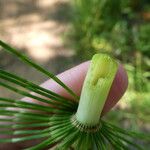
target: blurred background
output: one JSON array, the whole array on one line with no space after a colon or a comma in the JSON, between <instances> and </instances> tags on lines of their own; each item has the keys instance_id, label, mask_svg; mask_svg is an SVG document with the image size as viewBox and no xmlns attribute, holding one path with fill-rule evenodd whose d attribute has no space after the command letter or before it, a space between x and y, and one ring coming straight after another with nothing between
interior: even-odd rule
<instances>
[{"instance_id":1,"label":"blurred background","mask_svg":"<svg viewBox=\"0 0 150 150\"><path fill-rule=\"evenodd\" d=\"M84 61L91 59L92 55L100 52L109 54L119 59L124 65L128 73L129 81L129 85L126 93L111 113L106 116L109 121L129 129L142 131L146 132L150 132L150 60L150 0L66 0L0 0L0 39L6 41L24 53L25 53L36 62L40 64L55 74L59 73ZM25 65L9 54L0 49L0 67L11 72L14 72L28 79L33 80L40 83L47 79L33 69ZM7 97L9 96L16 97L16 95L0 87L0 96Z\"/></svg>"}]
</instances>

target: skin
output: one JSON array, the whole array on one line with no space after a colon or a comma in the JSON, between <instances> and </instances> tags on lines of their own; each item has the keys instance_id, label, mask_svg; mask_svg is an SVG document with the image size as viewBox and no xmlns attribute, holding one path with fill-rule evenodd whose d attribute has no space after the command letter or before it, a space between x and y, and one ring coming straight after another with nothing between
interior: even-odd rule
<instances>
[{"instance_id":1,"label":"skin","mask_svg":"<svg viewBox=\"0 0 150 150\"><path fill-rule=\"evenodd\" d=\"M102 115L106 115L105 114L110 111L110 109L114 107L115 105L123 95L125 92L127 88L128 84L128 80L126 72L122 65L121 64L118 66L118 70L117 72L114 80L112 85L103 110ZM82 87L87 71L90 64L90 62L88 61L66 71L56 76L62 81L69 87L78 95L80 95ZM50 79L41 84L41 86L57 93L65 97L72 99L72 96L65 90L55 82ZM33 140L35 141L20 142L22 143L12 144L0 144L0 149L7 150L18 150L35 145L37 142L38 144L38 140ZM26 101L28 101L36 103L40 103L35 100L28 98L24 98L21 100ZM0 138L4 138L4 136L0 136ZM43 105L42 104L42 103L39 104Z\"/></svg>"}]
</instances>

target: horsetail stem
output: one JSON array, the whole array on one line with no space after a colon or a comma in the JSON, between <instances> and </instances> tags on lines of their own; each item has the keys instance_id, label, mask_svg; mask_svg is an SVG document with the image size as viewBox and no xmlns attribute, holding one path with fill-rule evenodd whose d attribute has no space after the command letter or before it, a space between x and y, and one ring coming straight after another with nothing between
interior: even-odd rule
<instances>
[{"instance_id":1,"label":"horsetail stem","mask_svg":"<svg viewBox=\"0 0 150 150\"><path fill-rule=\"evenodd\" d=\"M117 62L112 58L109 56L105 54L95 54L92 59L90 66L90 67L86 76L82 90L82 91L78 108L76 115L76 120L82 124L90 126L94 126L99 123L100 117L100 115L102 111L109 92L111 86L118 68Z\"/></svg>"}]
</instances>

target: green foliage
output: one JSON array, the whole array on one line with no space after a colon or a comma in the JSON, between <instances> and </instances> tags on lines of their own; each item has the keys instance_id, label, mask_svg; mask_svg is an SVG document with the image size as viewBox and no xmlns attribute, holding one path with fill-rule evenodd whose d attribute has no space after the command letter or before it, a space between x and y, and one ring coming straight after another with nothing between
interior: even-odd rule
<instances>
[{"instance_id":1,"label":"green foliage","mask_svg":"<svg viewBox=\"0 0 150 150\"><path fill-rule=\"evenodd\" d=\"M137 49L139 50L146 55L148 55L150 58L150 52L149 54L150 48L150 43L149 45L150 41L150 35L149 37L150 33L150 24L148 23L144 23L146 24L141 25L139 31L139 35L137 43Z\"/></svg>"},{"instance_id":2,"label":"green foliage","mask_svg":"<svg viewBox=\"0 0 150 150\"><path fill-rule=\"evenodd\" d=\"M141 1L136 1L126 0L128 1L121 0L117 0L113 1L109 0L74 0L73 7L74 11L73 24L73 37L75 42L74 44L79 55L84 58L90 58L93 53L101 51L111 52L115 55L123 56L121 55L125 52L131 53L136 50L136 48L144 54L148 53L149 47L148 40L149 42L149 33L150 27L146 20L142 19L141 14L149 9L149 2L145 0ZM85 54L84 55L79 54Z\"/></svg>"},{"instance_id":3,"label":"green foliage","mask_svg":"<svg viewBox=\"0 0 150 150\"><path fill-rule=\"evenodd\" d=\"M92 0L94 1L88 0L89 1L83 0L75 0L73 4L74 4L74 8L75 16L73 20L73 24L74 30L73 37L75 40L75 45L77 49L77 53L80 55L81 54L85 54L80 56L84 58L90 57L94 54L99 51L99 47L101 51L104 47L106 42L105 42L109 37L109 33L112 29L117 20L119 20L119 12L121 12L120 7L120 0L113 1L109 0L100 0L102 1L96 0ZM109 51L110 47L108 44L108 49Z\"/></svg>"},{"instance_id":4,"label":"green foliage","mask_svg":"<svg viewBox=\"0 0 150 150\"><path fill-rule=\"evenodd\" d=\"M55 150L66 150L73 146L77 150L89 149L89 148L93 149L93 145L96 150L114 149L123 150L129 149L132 147L138 150L145 150L140 145L135 143L133 139L138 139L146 141L150 140L150 135L128 131L115 126L107 122L100 119L99 125L93 126L89 126L82 124L78 121L74 115L76 111L78 106L77 102L69 100L51 91L41 87L32 82L22 78L18 76L3 70L0 70L0 85L8 89L21 95L36 99L38 101L44 103L48 105L42 105L29 102L21 101L16 99L6 98L0 97L0 134L6 136L6 138L0 138L0 143L14 143L37 139L45 138L42 142L32 147L27 148L27 150L38 150L47 148L48 146L52 148L56 144ZM24 62L36 69L40 72L51 77L51 78L65 89L76 98L77 97L71 89L50 72L41 67L33 62L26 56L20 53L15 49L11 47L7 44L1 41L0 42L0 46L5 50L15 55L19 58ZM45 127L43 128L36 128L38 127ZM34 91L37 95L33 94ZM31 129L28 128L31 127Z\"/></svg>"}]
</instances>

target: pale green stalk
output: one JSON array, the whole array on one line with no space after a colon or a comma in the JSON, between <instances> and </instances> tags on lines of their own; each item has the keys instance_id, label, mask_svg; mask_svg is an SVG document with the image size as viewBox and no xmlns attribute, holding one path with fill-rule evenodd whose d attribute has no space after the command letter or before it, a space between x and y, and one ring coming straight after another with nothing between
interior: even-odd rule
<instances>
[{"instance_id":1,"label":"pale green stalk","mask_svg":"<svg viewBox=\"0 0 150 150\"><path fill-rule=\"evenodd\" d=\"M91 126L95 125L99 123L100 115L102 111L109 92L111 86L118 68L117 62L112 58L107 55L103 54L95 54L91 62L90 67L85 80L84 83L82 91L78 109L76 115L76 119L82 124L86 125Z\"/></svg>"}]
</instances>

